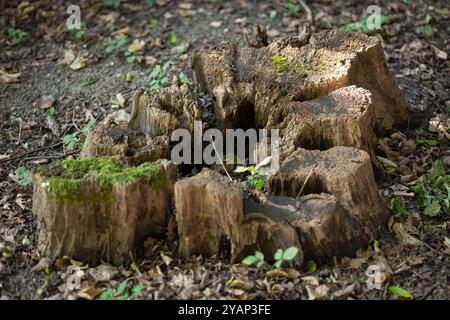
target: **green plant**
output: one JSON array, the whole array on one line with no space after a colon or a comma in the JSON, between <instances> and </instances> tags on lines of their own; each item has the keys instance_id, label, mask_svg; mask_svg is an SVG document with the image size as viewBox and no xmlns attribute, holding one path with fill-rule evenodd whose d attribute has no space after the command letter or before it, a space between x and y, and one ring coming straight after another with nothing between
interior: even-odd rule
<instances>
[{"instance_id":1,"label":"green plant","mask_svg":"<svg viewBox=\"0 0 450 320\"><path fill-rule=\"evenodd\" d=\"M188 77L182 72L179 73L179 78L182 84L184 84L191 85L192 83Z\"/></svg>"},{"instance_id":2,"label":"green plant","mask_svg":"<svg viewBox=\"0 0 450 320\"><path fill-rule=\"evenodd\" d=\"M416 203L416 207L423 210L424 214L431 217L436 217L443 213L448 215L450 212L450 176L446 174L444 167L441 160L435 161L431 172L422 175L413 187L413 190L417 196Z\"/></svg>"},{"instance_id":3,"label":"green plant","mask_svg":"<svg viewBox=\"0 0 450 320\"><path fill-rule=\"evenodd\" d=\"M407 218L409 215L409 213L407 209L403 207L403 206L400 201L396 198L393 198L391 204L391 209L392 209L398 213L400 213L403 217Z\"/></svg>"},{"instance_id":4,"label":"green plant","mask_svg":"<svg viewBox=\"0 0 450 320\"><path fill-rule=\"evenodd\" d=\"M152 71L149 76L150 87L152 91L157 91L169 83L169 78L167 74L169 68L171 64L171 61L167 61L162 68L160 65L156 65Z\"/></svg>"},{"instance_id":5,"label":"green plant","mask_svg":"<svg viewBox=\"0 0 450 320\"><path fill-rule=\"evenodd\" d=\"M117 9L120 6L121 0L102 0L101 6L107 8Z\"/></svg>"},{"instance_id":6,"label":"green plant","mask_svg":"<svg viewBox=\"0 0 450 320\"><path fill-rule=\"evenodd\" d=\"M244 166L238 165L234 171L236 173L243 173L247 172L251 175L247 175L246 178L247 182L249 182L252 187L256 189L260 190L264 187L265 183L265 175L261 172L261 168L269 164L272 158L268 157L255 166L250 166L246 167Z\"/></svg>"},{"instance_id":7,"label":"green plant","mask_svg":"<svg viewBox=\"0 0 450 320\"><path fill-rule=\"evenodd\" d=\"M284 262L293 260L297 255L299 250L295 247L290 247L285 250L281 249L279 249L275 252L274 257L275 262L274 265L276 268L280 268L283 263Z\"/></svg>"},{"instance_id":8,"label":"green plant","mask_svg":"<svg viewBox=\"0 0 450 320\"><path fill-rule=\"evenodd\" d=\"M413 298L413 295L404 289L400 287L392 285L387 289L393 294L402 297L402 298L411 299Z\"/></svg>"},{"instance_id":9,"label":"green plant","mask_svg":"<svg viewBox=\"0 0 450 320\"><path fill-rule=\"evenodd\" d=\"M269 12L269 16L270 20L274 20L275 19L277 15L277 11L276 10L272 10Z\"/></svg>"},{"instance_id":10,"label":"green plant","mask_svg":"<svg viewBox=\"0 0 450 320\"><path fill-rule=\"evenodd\" d=\"M83 38L84 36L84 26L85 26L83 22L82 21L80 28L78 29L72 29L68 30L69 33L73 35L74 38L78 39L78 40Z\"/></svg>"},{"instance_id":11,"label":"green plant","mask_svg":"<svg viewBox=\"0 0 450 320\"><path fill-rule=\"evenodd\" d=\"M420 136L417 136L416 139L416 143L421 144L425 144L431 146L435 146L439 144L439 141L435 139L431 139Z\"/></svg>"},{"instance_id":12,"label":"green plant","mask_svg":"<svg viewBox=\"0 0 450 320\"><path fill-rule=\"evenodd\" d=\"M73 150L75 146L82 146L84 142L84 139L87 135L90 129L95 125L96 121L95 119L91 119L82 129L81 132L77 132L69 134L66 134L63 138L63 142L66 146L67 150L71 151L72 150ZM80 137L80 134L82 134L82 137Z\"/></svg>"},{"instance_id":13,"label":"green plant","mask_svg":"<svg viewBox=\"0 0 450 320\"><path fill-rule=\"evenodd\" d=\"M374 31L374 29L369 28L368 24L367 24L369 17L365 17L359 22L345 25L340 27L341 30L346 31L357 32L370 33ZM389 20L388 16L381 15L380 18L380 27L384 24L388 23L390 21Z\"/></svg>"},{"instance_id":14,"label":"green plant","mask_svg":"<svg viewBox=\"0 0 450 320\"><path fill-rule=\"evenodd\" d=\"M431 19L431 17L430 15L426 15L425 19L421 26L419 26L416 30L417 33L425 37L426 38L430 38L433 34L433 28L430 23Z\"/></svg>"},{"instance_id":15,"label":"green plant","mask_svg":"<svg viewBox=\"0 0 450 320\"><path fill-rule=\"evenodd\" d=\"M152 18L150 24L151 24L151 28L154 30L156 30L159 24L158 19L154 18Z\"/></svg>"},{"instance_id":16,"label":"green plant","mask_svg":"<svg viewBox=\"0 0 450 320\"><path fill-rule=\"evenodd\" d=\"M260 268L264 263L264 255L263 253L259 251L255 251L255 254L253 255L248 256L242 260L242 263L246 265L256 265L257 268Z\"/></svg>"},{"instance_id":17,"label":"green plant","mask_svg":"<svg viewBox=\"0 0 450 320\"><path fill-rule=\"evenodd\" d=\"M275 67L276 71L278 74L282 74L286 72L288 70L288 66L289 67L285 57L281 55L275 55L277 56L273 57L272 62Z\"/></svg>"},{"instance_id":18,"label":"green plant","mask_svg":"<svg viewBox=\"0 0 450 320\"><path fill-rule=\"evenodd\" d=\"M309 260L307 264L308 272L313 273L317 270L317 265L314 260Z\"/></svg>"},{"instance_id":19,"label":"green plant","mask_svg":"<svg viewBox=\"0 0 450 320\"><path fill-rule=\"evenodd\" d=\"M109 37L105 38L103 43L106 48L106 52L110 54L117 51L118 50L126 50L126 47L128 43L128 37L125 35L119 35L114 38Z\"/></svg>"},{"instance_id":20,"label":"green plant","mask_svg":"<svg viewBox=\"0 0 450 320\"><path fill-rule=\"evenodd\" d=\"M127 300L130 296L130 291L128 287L128 283L130 279L125 279L127 280L122 281L117 288L118 289L109 288L103 292L100 296L100 300ZM141 292L145 289L145 285L139 284L134 286L131 289L131 297L137 298L138 297L143 293Z\"/></svg>"},{"instance_id":21,"label":"green plant","mask_svg":"<svg viewBox=\"0 0 450 320\"><path fill-rule=\"evenodd\" d=\"M8 29L8 36L14 46L15 45L22 43L25 40L30 36L30 33L22 30L19 28L15 28L13 27Z\"/></svg>"},{"instance_id":22,"label":"green plant","mask_svg":"<svg viewBox=\"0 0 450 320\"><path fill-rule=\"evenodd\" d=\"M15 176L14 176L18 184L22 186L27 186L32 183L32 176L30 172L27 168L23 167L20 167L15 170Z\"/></svg>"},{"instance_id":23,"label":"green plant","mask_svg":"<svg viewBox=\"0 0 450 320\"><path fill-rule=\"evenodd\" d=\"M177 45L178 41L178 36L176 34L172 34L170 38L170 43L173 45Z\"/></svg>"},{"instance_id":24,"label":"green plant","mask_svg":"<svg viewBox=\"0 0 450 320\"><path fill-rule=\"evenodd\" d=\"M299 4L295 3L287 2L289 3L285 3L285 8L289 11L295 13L296 13L300 12L301 8L301 6Z\"/></svg>"}]
</instances>

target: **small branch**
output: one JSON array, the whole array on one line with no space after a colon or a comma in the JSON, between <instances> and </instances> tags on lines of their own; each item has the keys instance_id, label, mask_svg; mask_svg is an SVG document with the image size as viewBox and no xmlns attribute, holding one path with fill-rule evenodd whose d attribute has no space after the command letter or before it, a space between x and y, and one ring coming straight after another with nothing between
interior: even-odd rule
<instances>
[{"instance_id":1,"label":"small branch","mask_svg":"<svg viewBox=\"0 0 450 320\"><path fill-rule=\"evenodd\" d=\"M219 161L226 173L231 182L233 183L233 180L226 169L221 158L220 159L219 153L218 153L214 143L214 138L213 140L211 136L211 140L213 148L216 154Z\"/></svg>"},{"instance_id":2,"label":"small branch","mask_svg":"<svg viewBox=\"0 0 450 320\"><path fill-rule=\"evenodd\" d=\"M297 198L301 195L311 175L313 171L316 167L315 165L310 171L307 176L299 192L296 197Z\"/></svg>"},{"instance_id":3,"label":"small branch","mask_svg":"<svg viewBox=\"0 0 450 320\"><path fill-rule=\"evenodd\" d=\"M63 142L58 142L58 143L48 146L43 147L26 152L23 154L19 156L14 157L0 160L0 163L3 162L13 161L16 160L26 157L27 155L41 151L55 147L57 147L63 144Z\"/></svg>"},{"instance_id":4,"label":"small branch","mask_svg":"<svg viewBox=\"0 0 450 320\"><path fill-rule=\"evenodd\" d=\"M314 20L313 16L312 11L309 7L303 0L299 0L299 3L300 5L306 13L307 15L307 21L312 25L314 24Z\"/></svg>"}]
</instances>

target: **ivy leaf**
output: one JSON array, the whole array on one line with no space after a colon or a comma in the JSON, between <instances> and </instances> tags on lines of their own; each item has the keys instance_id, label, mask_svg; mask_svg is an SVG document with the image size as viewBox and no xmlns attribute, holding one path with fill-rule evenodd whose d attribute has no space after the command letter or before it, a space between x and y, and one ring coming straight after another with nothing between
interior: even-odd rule
<instances>
[{"instance_id":1,"label":"ivy leaf","mask_svg":"<svg viewBox=\"0 0 450 320\"><path fill-rule=\"evenodd\" d=\"M131 291L132 292L132 296L135 297L139 297L142 293L142 292L145 288L146 287L142 284L141 284L134 286Z\"/></svg>"},{"instance_id":2,"label":"ivy leaf","mask_svg":"<svg viewBox=\"0 0 450 320\"><path fill-rule=\"evenodd\" d=\"M91 128L95 125L96 121L95 117L94 119L91 119L82 129L83 134L86 136Z\"/></svg>"},{"instance_id":3,"label":"ivy leaf","mask_svg":"<svg viewBox=\"0 0 450 320\"><path fill-rule=\"evenodd\" d=\"M439 144L438 140L425 138L426 137L417 136L416 138L416 142L419 144L425 144L431 146L435 146Z\"/></svg>"},{"instance_id":4,"label":"ivy leaf","mask_svg":"<svg viewBox=\"0 0 450 320\"><path fill-rule=\"evenodd\" d=\"M114 290L111 288L110 288L100 294L100 299L103 300L112 300L114 295Z\"/></svg>"},{"instance_id":5,"label":"ivy leaf","mask_svg":"<svg viewBox=\"0 0 450 320\"><path fill-rule=\"evenodd\" d=\"M264 255L263 253L259 251L255 251L255 256L259 261L263 261L264 259Z\"/></svg>"},{"instance_id":6,"label":"ivy leaf","mask_svg":"<svg viewBox=\"0 0 450 320\"><path fill-rule=\"evenodd\" d=\"M117 289L117 293L120 295L122 295L125 291L127 287L128 279L127 279L123 281L119 284L119 285Z\"/></svg>"},{"instance_id":7,"label":"ivy leaf","mask_svg":"<svg viewBox=\"0 0 450 320\"><path fill-rule=\"evenodd\" d=\"M402 216L407 217L409 216L409 213L407 209L403 207L403 206L400 201L396 198L394 198L392 202L392 209L397 212L401 214Z\"/></svg>"}]
</instances>

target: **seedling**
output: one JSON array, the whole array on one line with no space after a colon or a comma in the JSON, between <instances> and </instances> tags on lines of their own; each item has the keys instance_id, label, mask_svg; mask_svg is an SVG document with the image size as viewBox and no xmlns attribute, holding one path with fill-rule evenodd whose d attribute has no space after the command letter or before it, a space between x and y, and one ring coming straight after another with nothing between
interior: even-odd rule
<instances>
[{"instance_id":1,"label":"seedling","mask_svg":"<svg viewBox=\"0 0 450 320\"><path fill-rule=\"evenodd\" d=\"M76 146L82 146L84 142L84 140L88 133L91 128L95 125L96 121L95 119L91 119L82 129L81 132L72 133L70 134L66 134L63 138L63 142L66 146L67 150L69 151L73 150ZM81 133L81 138L80 136Z\"/></svg>"},{"instance_id":2,"label":"seedling","mask_svg":"<svg viewBox=\"0 0 450 320\"><path fill-rule=\"evenodd\" d=\"M275 268L280 268L284 261L285 262L290 261L294 259L297 255L299 250L295 247L290 247L285 250L281 249L279 249L275 252L274 257L275 262L274 265Z\"/></svg>"},{"instance_id":3,"label":"seedling","mask_svg":"<svg viewBox=\"0 0 450 320\"><path fill-rule=\"evenodd\" d=\"M109 288L103 292L100 296L100 300L127 300L130 296L130 292L128 288L128 283L130 279L125 279L127 280L122 281L117 288L118 289ZM131 289L131 297L132 297L136 298L140 296L145 288L145 286L141 284L140 284L133 286Z\"/></svg>"},{"instance_id":4,"label":"seedling","mask_svg":"<svg viewBox=\"0 0 450 320\"><path fill-rule=\"evenodd\" d=\"M21 43L25 40L30 36L30 33L22 30L19 28L14 28L14 27L8 29L8 34L9 38L13 45L16 45Z\"/></svg>"},{"instance_id":5,"label":"seedling","mask_svg":"<svg viewBox=\"0 0 450 320\"><path fill-rule=\"evenodd\" d=\"M374 31L374 29L370 28L369 27L367 23L369 18L370 17L366 17L359 22L345 25L340 27L341 30L346 31L357 32L370 33ZM389 22L389 18L385 15L381 15L380 18L380 27L384 24L388 23Z\"/></svg>"},{"instance_id":6,"label":"seedling","mask_svg":"<svg viewBox=\"0 0 450 320\"><path fill-rule=\"evenodd\" d=\"M288 69L288 62L287 62L285 57L281 55L276 55L272 60L272 62L275 67L277 74L281 74L285 73Z\"/></svg>"},{"instance_id":7,"label":"seedling","mask_svg":"<svg viewBox=\"0 0 450 320\"><path fill-rule=\"evenodd\" d=\"M267 165L271 162L272 157L268 157L255 166L249 166L247 167L238 165L234 171L236 173L243 173L247 172L251 175L247 175L246 178L247 182L249 182L252 187L256 189L260 190L264 187L265 183L265 175L261 172L261 168Z\"/></svg>"},{"instance_id":8,"label":"seedling","mask_svg":"<svg viewBox=\"0 0 450 320\"><path fill-rule=\"evenodd\" d=\"M182 72L179 73L179 78L182 84L184 84L191 85L192 83L188 77Z\"/></svg>"},{"instance_id":9,"label":"seedling","mask_svg":"<svg viewBox=\"0 0 450 320\"><path fill-rule=\"evenodd\" d=\"M296 13L300 12L301 8L302 7L298 4L292 3L288 2L290 3L285 3L285 7L287 10L291 12Z\"/></svg>"},{"instance_id":10,"label":"seedling","mask_svg":"<svg viewBox=\"0 0 450 320\"><path fill-rule=\"evenodd\" d=\"M434 162L432 171L421 176L413 188L414 191L417 197L416 203L416 207L423 210L424 214L431 217L435 217L444 213L449 216L450 212L450 176L446 174L442 161L438 160Z\"/></svg>"},{"instance_id":11,"label":"seedling","mask_svg":"<svg viewBox=\"0 0 450 320\"><path fill-rule=\"evenodd\" d=\"M255 251L255 254L253 255L248 256L242 260L242 263L246 265L256 265L257 268L260 268L264 263L264 255L263 253L259 251Z\"/></svg>"},{"instance_id":12,"label":"seedling","mask_svg":"<svg viewBox=\"0 0 450 320\"><path fill-rule=\"evenodd\" d=\"M119 35L114 38L114 39L109 37L105 38L103 43L106 48L106 52L110 54L119 50L126 50L126 47L128 43L128 37L124 35Z\"/></svg>"},{"instance_id":13,"label":"seedling","mask_svg":"<svg viewBox=\"0 0 450 320\"><path fill-rule=\"evenodd\" d=\"M167 74L167 72L171 64L171 61L167 61L162 68L160 65L156 65L150 74L149 77L150 86L151 90L156 91L160 90L162 87L166 86L169 82L169 78Z\"/></svg>"},{"instance_id":14,"label":"seedling","mask_svg":"<svg viewBox=\"0 0 450 320\"><path fill-rule=\"evenodd\" d=\"M15 170L15 175L14 177L18 184L22 186L27 186L31 184L32 182L32 176L30 172L27 168L23 167L20 167Z\"/></svg>"}]
</instances>

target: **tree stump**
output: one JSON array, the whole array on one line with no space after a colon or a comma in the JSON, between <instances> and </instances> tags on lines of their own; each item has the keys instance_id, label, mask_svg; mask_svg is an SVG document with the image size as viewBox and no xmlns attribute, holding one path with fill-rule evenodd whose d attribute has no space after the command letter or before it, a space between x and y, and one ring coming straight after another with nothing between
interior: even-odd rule
<instances>
[{"instance_id":1,"label":"tree stump","mask_svg":"<svg viewBox=\"0 0 450 320\"><path fill-rule=\"evenodd\" d=\"M374 177L369 155L365 151L353 148L338 146L324 151L314 150L308 150L300 148L282 163L279 173L270 177L269 182L270 193L283 196L298 197L301 189L302 195L326 193L335 196L340 205L364 228L360 232L369 239L374 239L379 231L383 229L389 216L389 211L381 200Z\"/></svg>"},{"instance_id":2,"label":"tree stump","mask_svg":"<svg viewBox=\"0 0 450 320\"><path fill-rule=\"evenodd\" d=\"M210 51L197 53L193 59L193 67L196 77L203 89L212 94L216 99L215 108L221 128L235 128L240 124L242 115L253 115L258 128L264 128L267 124L272 112L292 102L300 102L323 97L337 89L352 85L367 89L372 95L372 102L374 111L375 129L381 132L391 129L394 124L405 121L408 117L405 100L388 70L380 40L376 37L369 37L363 34L346 32L338 30L329 30L312 35L310 43L302 46L293 38L284 38L260 48L244 47L229 43L217 47Z\"/></svg>"},{"instance_id":3,"label":"tree stump","mask_svg":"<svg viewBox=\"0 0 450 320\"><path fill-rule=\"evenodd\" d=\"M118 265L129 261L131 255L139 254L144 241L148 236L161 237L165 234L171 207L171 190L176 179L176 166L166 160L152 163L146 163L136 167L124 167L117 159L110 157L104 157L80 160L67 160L47 166L39 168L34 176L33 212L38 216L38 249L43 256L55 258L60 255L67 255L79 260L94 264L104 260Z\"/></svg>"}]
</instances>

